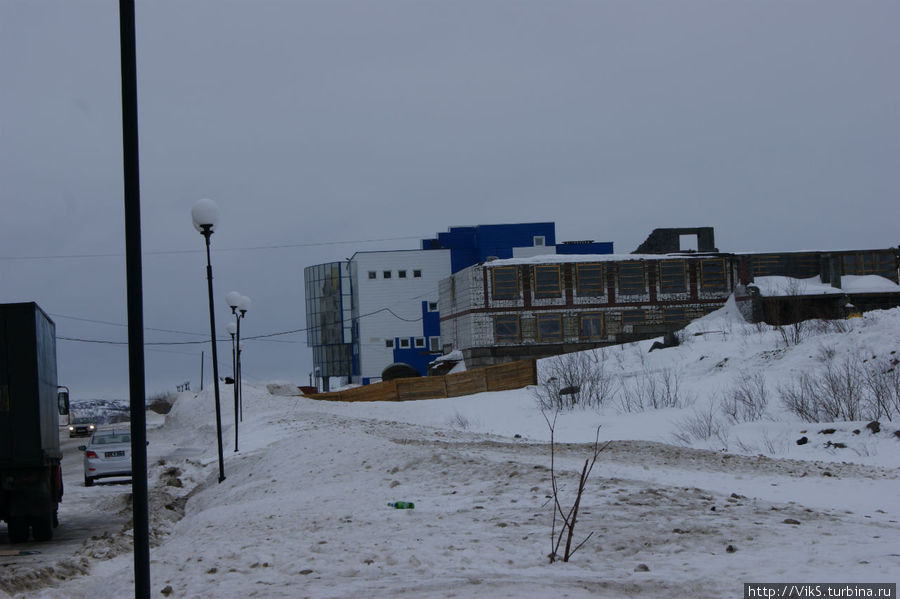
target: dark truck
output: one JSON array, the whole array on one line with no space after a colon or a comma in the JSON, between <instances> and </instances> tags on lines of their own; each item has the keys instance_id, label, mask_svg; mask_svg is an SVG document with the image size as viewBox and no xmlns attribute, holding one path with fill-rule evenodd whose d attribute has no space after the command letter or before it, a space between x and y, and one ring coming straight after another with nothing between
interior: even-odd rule
<instances>
[{"instance_id":1,"label":"dark truck","mask_svg":"<svg viewBox=\"0 0 900 599\"><path fill-rule=\"evenodd\" d=\"M57 396L57 374L55 324L36 303L0 304L0 518L7 523L10 543L27 542L30 527L34 541L45 541L52 538L54 527L58 525L57 512L63 493L59 431L59 418L62 398Z\"/></svg>"}]
</instances>

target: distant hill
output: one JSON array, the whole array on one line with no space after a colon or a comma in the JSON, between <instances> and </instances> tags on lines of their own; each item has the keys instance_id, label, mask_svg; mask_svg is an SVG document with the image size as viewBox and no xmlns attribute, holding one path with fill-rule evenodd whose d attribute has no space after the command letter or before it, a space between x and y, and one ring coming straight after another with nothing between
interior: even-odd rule
<instances>
[{"instance_id":1,"label":"distant hill","mask_svg":"<svg viewBox=\"0 0 900 599\"><path fill-rule=\"evenodd\" d=\"M128 422L130 419L130 409L129 402L125 400L87 399L73 400L70 405L70 412L73 417L80 417L85 416L93 418L99 424L113 424L123 422Z\"/></svg>"}]
</instances>

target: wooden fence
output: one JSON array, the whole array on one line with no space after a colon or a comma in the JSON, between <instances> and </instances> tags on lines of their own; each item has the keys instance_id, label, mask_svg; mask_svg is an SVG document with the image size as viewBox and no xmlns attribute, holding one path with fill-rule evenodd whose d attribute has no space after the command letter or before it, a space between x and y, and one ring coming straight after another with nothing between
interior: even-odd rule
<instances>
[{"instance_id":1,"label":"wooden fence","mask_svg":"<svg viewBox=\"0 0 900 599\"><path fill-rule=\"evenodd\" d=\"M515 389L537 384L536 363L534 359L503 364L441 376L397 379L363 386L341 391L308 395L312 399L349 402L364 401L403 401L454 397L489 391L497 391Z\"/></svg>"}]
</instances>

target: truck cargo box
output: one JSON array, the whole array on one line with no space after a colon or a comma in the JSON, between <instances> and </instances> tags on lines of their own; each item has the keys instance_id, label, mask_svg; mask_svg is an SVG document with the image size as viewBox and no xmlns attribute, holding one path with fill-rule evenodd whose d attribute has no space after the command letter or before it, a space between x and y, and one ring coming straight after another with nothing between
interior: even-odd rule
<instances>
[{"instance_id":1,"label":"truck cargo box","mask_svg":"<svg viewBox=\"0 0 900 599\"><path fill-rule=\"evenodd\" d=\"M32 467L45 466L61 458L58 421L55 324L35 302L24 303L0 304L0 467Z\"/></svg>"}]
</instances>

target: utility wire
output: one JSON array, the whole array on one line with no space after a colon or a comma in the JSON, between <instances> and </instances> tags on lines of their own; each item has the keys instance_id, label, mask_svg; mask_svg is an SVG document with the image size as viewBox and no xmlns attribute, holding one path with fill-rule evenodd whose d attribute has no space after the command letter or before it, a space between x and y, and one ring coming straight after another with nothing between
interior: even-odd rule
<instances>
[{"instance_id":1,"label":"utility wire","mask_svg":"<svg viewBox=\"0 0 900 599\"><path fill-rule=\"evenodd\" d=\"M213 248L212 252L257 251L262 250L328 246L335 245L369 243L415 239L420 239L419 235L399 237L355 240L297 243L281 244L262 246L252 246L228 248ZM76 259L124 257L125 253L91 253L89 254L61 254L18 256L0 256L0 260L8 261L50 260L59 259ZM202 249L192 249L188 250L171 250L143 251L143 256L158 255L192 254L202 252Z\"/></svg>"},{"instance_id":2,"label":"utility wire","mask_svg":"<svg viewBox=\"0 0 900 599\"><path fill-rule=\"evenodd\" d=\"M315 326L307 327L286 331L250 336L242 337L242 341L257 340L264 340L273 337L300 333L322 327L316 324ZM69 337L65 336L57 336L57 339L67 341L98 344L117 345L127 345L128 342ZM357 320L383 312L388 312L399 320L406 322L417 322L422 320L422 317L411 319L404 318L398 315L389 308L385 307L359 316L352 320ZM160 342L145 342L144 346L166 346L207 344L210 340L198 340L196 341ZM230 341L230 338L217 338L217 343ZM330 323L325 323L325 326L337 324L343 321L335 321Z\"/></svg>"}]
</instances>

